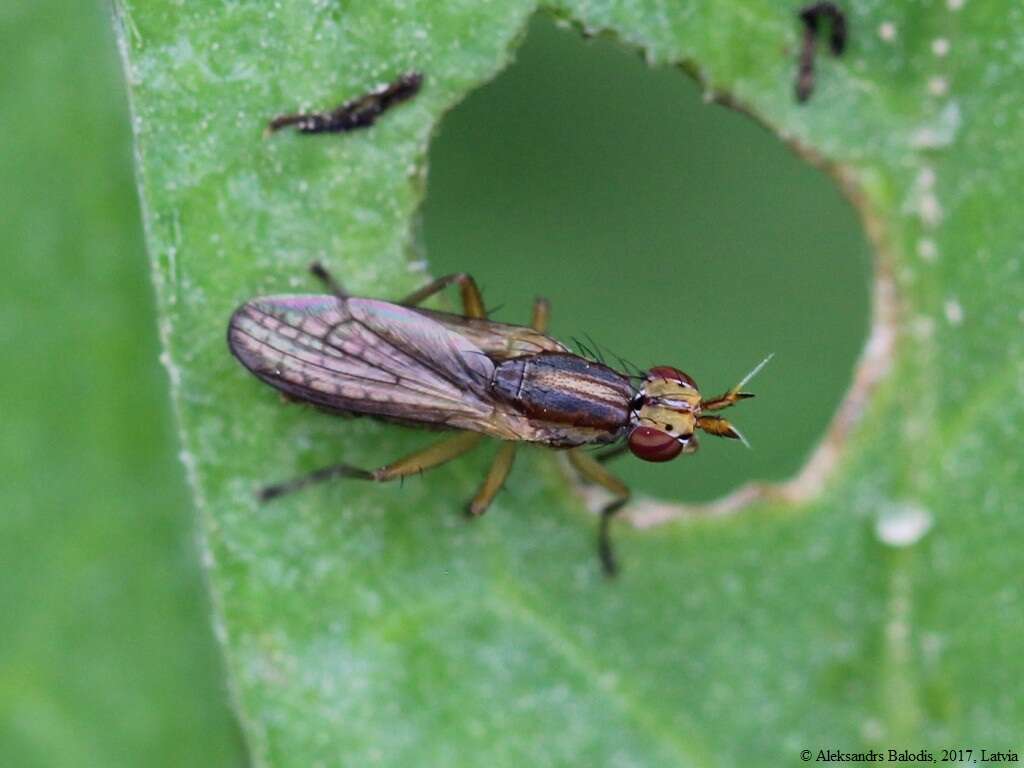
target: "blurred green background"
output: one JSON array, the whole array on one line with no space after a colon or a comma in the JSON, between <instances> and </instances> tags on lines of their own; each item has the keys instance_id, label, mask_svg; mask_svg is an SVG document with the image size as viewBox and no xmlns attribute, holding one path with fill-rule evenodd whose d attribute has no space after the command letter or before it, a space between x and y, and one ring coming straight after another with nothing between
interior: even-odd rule
<instances>
[{"instance_id":1,"label":"blurred green background","mask_svg":"<svg viewBox=\"0 0 1024 768\"><path fill-rule=\"evenodd\" d=\"M0 378L0 401L3 414L0 495L0 616L0 763L6 766L187 766L244 764L242 745L231 712L200 570L194 522L174 435L166 377L158 362L157 329L133 175L128 116L107 5L47 0L4 4L0 11L2 47L7 54L2 73L0 176L4 179L0 239L4 269L0 287L0 335L7 374Z\"/></svg>"},{"instance_id":2,"label":"blurred green background","mask_svg":"<svg viewBox=\"0 0 1024 768\"><path fill-rule=\"evenodd\" d=\"M3 69L3 194L0 332L9 373L0 380L3 415L0 554L4 566L0 668L0 753L9 765L232 765L245 762L213 637L189 501L176 451L132 174L128 119L106 5L47 1L4 5L0 33L8 56ZM869 258L854 216L827 178L798 159L749 119L703 101L698 88L678 71L649 70L637 56L607 41L585 41L543 19L535 20L515 66L461 105L446 121L431 154L430 192L423 215L423 237L433 272L473 271L500 320L526 320L535 293L553 300L555 335L586 337L639 365L672 364L689 371L706 390L725 389L769 351L778 355L754 386L760 397L735 414L756 450L708 439L698 455L667 466L646 466L626 458L616 467L638 490L676 498L707 498L753 478L780 478L797 468L824 429L847 383L867 326ZM677 308L672 327L655 324L649 308Z\"/></svg>"}]
</instances>

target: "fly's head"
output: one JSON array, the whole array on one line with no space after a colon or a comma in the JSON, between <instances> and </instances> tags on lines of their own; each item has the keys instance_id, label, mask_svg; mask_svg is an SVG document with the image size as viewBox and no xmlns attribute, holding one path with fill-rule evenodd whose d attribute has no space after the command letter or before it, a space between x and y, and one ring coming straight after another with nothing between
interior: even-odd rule
<instances>
[{"instance_id":1,"label":"fly's head","mask_svg":"<svg viewBox=\"0 0 1024 768\"><path fill-rule=\"evenodd\" d=\"M640 389L633 401L632 416L633 427L628 436L628 444L632 453L643 460L654 462L668 461L683 453L691 453L697 451L698 443L694 433L701 410L701 395L695 381L683 371L667 366L660 366L649 369Z\"/></svg>"},{"instance_id":2,"label":"fly's head","mask_svg":"<svg viewBox=\"0 0 1024 768\"><path fill-rule=\"evenodd\" d=\"M767 358L735 387L724 394L710 399L703 398L695 381L685 372L669 366L657 366L647 371L642 384L632 402L632 427L628 437L628 445L632 453L643 460L654 462L668 461L681 454L696 452L699 446L695 431L699 430L718 436L747 442L728 420L708 412L730 407L740 400L753 397L740 389L766 362Z\"/></svg>"}]
</instances>

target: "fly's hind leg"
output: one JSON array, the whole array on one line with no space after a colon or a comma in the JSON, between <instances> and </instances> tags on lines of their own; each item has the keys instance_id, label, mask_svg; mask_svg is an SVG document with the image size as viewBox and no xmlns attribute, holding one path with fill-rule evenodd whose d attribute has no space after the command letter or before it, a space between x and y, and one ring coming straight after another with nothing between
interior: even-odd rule
<instances>
[{"instance_id":1,"label":"fly's hind leg","mask_svg":"<svg viewBox=\"0 0 1024 768\"><path fill-rule=\"evenodd\" d=\"M336 464L322 468L289 481L264 487L259 493L260 500L265 501L293 492L317 483L336 478L346 478L379 482L383 482L401 478L426 471L459 457L473 448L479 443L483 436L472 432L464 432L435 444L374 470L366 470L346 464Z\"/></svg>"},{"instance_id":2,"label":"fly's hind leg","mask_svg":"<svg viewBox=\"0 0 1024 768\"><path fill-rule=\"evenodd\" d=\"M436 279L422 288L408 295L396 303L406 306L415 306L453 284L459 284L463 308L463 315L469 318L486 319L487 315L482 296L474 279L468 273L453 273Z\"/></svg>"},{"instance_id":3,"label":"fly's hind leg","mask_svg":"<svg viewBox=\"0 0 1024 768\"><path fill-rule=\"evenodd\" d=\"M603 487L616 497L601 510L601 516L598 540L598 551L603 570L606 576L614 576L619 571L610 536L610 525L613 517L628 501L630 494L629 488L620 480L612 474L596 459L579 448L569 451L569 460L582 477Z\"/></svg>"},{"instance_id":4,"label":"fly's hind leg","mask_svg":"<svg viewBox=\"0 0 1024 768\"><path fill-rule=\"evenodd\" d=\"M486 319L486 312L481 294L475 280L467 273L453 273L437 279L400 300L398 304L406 306L415 306L456 282L460 287L464 316L472 318ZM310 266L311 273L325 284L330 293L341 299L346 299L350 296L341 283L319 262L315 261Z\"/></svg>"}]
</instances>

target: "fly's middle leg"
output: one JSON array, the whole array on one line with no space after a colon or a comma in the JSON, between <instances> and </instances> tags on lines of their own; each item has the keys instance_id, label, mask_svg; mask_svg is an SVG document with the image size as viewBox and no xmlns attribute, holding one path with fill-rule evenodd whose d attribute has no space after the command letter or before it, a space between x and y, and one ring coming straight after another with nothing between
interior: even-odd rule
<instances>
[{"instance_id":1,"label":"fly's middle leg","mask_svg":"<svg viewBox=\"0 0 1024 768\"><path fill-rule=\"evenodd\" d=\"M602 509L598 540L598 551L604 573L610 577L618 573L618 565L610 539L610 525L613 517L628 501L630 494L629 488L592 456L579 449L573 449L568 454L570 461L583 478L600 485L616 497Z\"/></svg>"},{"instance_id":2,"label":"fly's middle leg","mask_svg":"<svg viewBox=\"0 0 1024 768\"><path fill-rule=\"evenodd\" d=\"M517 447L514 442L505 442L500 448L482 485L468 506L469 515L478 516L485 512L504 483L513 463ZM550 303L546 298L538 297L534 303L531 321L531 328L540 333L546 333L550 314Z\"/></svg>"},{"instance_id":3,"label":"fly's middle leg","mask_svg":"<svg viewBox=\"0 0 1024 768\"><path fill-rule=\"evenodd\" d=\"M388 481L424 472L461 456L476 446L483 437L480 433L464 432L373 470L366 470L346 464L337 464L328 466L286 482L264 487L259 494L261 500L266 501L333 478L346 478L380 482Z\"/></svg>"},{"instance_id":4,"label":"fly's middle leg","mask_svg":"<svg viewBox=\"0 0 1024 768\"><path fill-rule=\"evenodd\" d=\"M474 517L484 514L503 485L511 469L518 446L515 442L507 441L502 444L486 476L477 493L470 502L467 507L468 514ZM541 333L546 332L550 309L549 301L543 298L537 298L534 305L531 323L532 328Z\"/></svg>"},{"instance_id":5,"label":"fly's middle leg","mask_svg":"<svg viewBox=\"0 0 1024 768\"><path fill-rule=\"evenodd\" d=\"M477 492L467 506L467 511L470 516L477 517L484 514L503 485L511 469L515 456L517 446L515 442L505 441L500 447L483 482Z\"/></svg>"},{"instance_id":6,"label":"fly's middle leg","mask_svg":"<svg viewBox=\"0 0 1024 768\"><path fill-rule=\"evenodd\" d=\"M436 279L427 285L403 298L397 303L406 306L415 306L453 284L459 284L464 317L486 319L487 315L482 296L474 279L466 273L453 273Z\"/></svg>"}]
</instances>

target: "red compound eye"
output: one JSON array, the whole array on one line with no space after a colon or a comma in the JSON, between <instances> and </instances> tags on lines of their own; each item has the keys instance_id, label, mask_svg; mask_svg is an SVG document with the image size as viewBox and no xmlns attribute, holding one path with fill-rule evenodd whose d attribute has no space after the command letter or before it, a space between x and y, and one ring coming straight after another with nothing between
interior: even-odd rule
<instances>
[{"instance_id":1,"label":"red compound eye","mask_svg":"<svg viewBox=\"0 0 1024 768\"><path fill-rule=\"evenodd\" d=\"M683 446L676 438L659 429L645 426L638 426L632 430L627 441L632 453L642 460L653 462L661 462L668 461L676 457L682 450Z\"/></svg>"},{"instance_id":2,"label":"red compound eye","mask_svg":"<svg viewBox=\"0 0 1024 768\"><path fill-rule=\"evenodd\" d=\"M657 366L650 369L647 374L647 380L658 379L665 379L678 382L694 389L698 388L695 381L686 373L676 368L669 366Z\"/></svg>"}]
</instances>

